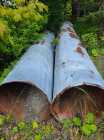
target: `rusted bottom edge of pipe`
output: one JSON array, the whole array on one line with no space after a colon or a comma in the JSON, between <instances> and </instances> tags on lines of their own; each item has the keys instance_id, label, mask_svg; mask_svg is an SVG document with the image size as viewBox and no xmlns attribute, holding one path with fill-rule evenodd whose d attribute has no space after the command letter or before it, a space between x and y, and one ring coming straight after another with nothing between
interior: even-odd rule
<instances>
[{"instance_id":1,"label":"rusted bottom edge of pipe","mask_svg":"<svg viewBox=\"0 0 104 140\"><path fill-rule=\"evenodd\" d=\"M0 113L6 115L6 114L10 114L17 120L24 120L22 119L29 121L33 119L37 119L41 121L46 120L48 120L50 117L50 104L46 95L38 88L36 86L29 83L21 82L9 82L11 83L7 83L0 86Z\"/></svg>"},{"instance_id":2,"label":"rusted bottom edge of pipe","mask_svg":"<svg viewBox=\"0 0 104 140\"><path fill-rule=\"evenodd\" d=\"M54 100L51 106L51 111L55 118L59 120L71 118L76 116L80 116L80 117L84 118L85 115L90 112L94 113L97 119L99 119L101 115L101 111L102 113L104 110L104 90L98 87L94 86L86 85L81 85L83 86L78 86L74 87L64 90L64 92L59 94Z\"/></svg>"}]
</instances>

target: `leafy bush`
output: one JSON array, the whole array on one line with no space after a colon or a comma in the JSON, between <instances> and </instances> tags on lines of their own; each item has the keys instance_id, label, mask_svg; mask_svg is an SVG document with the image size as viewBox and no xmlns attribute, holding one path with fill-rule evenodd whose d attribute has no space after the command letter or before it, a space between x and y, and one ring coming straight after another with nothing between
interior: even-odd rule
<instances>
[{"instance_id":1,"label":"leafy bush","mask_svg":"<svg viewBox=\"0 0 104 140\"><path fill-rule=\"evenodd\" d=\"M42 32L47 22L47 11L48 9L46 5L41 2L37 1L31 1L26 5L22 3L24 2L20 0L16 0L16 8L13 8L0 6L0 72L10 64L10 62L15 60L22 55L24 51L32 44L40 40L43 36Z\"/></svg>"},{"instance_id":2,"label":"leafy bush","mask_svg":"<svg viewBox=\"0 0 104 140\"><path fill-rule=\"evenodd\" d=\"M81 36L82 40L86 46L88 51L90 55L96 57L100 55L104 55L103 46L100 45L102 44L98 44L98 42L97 38L96 33L87 33L85 34L84 34Z\"/></svg>"},{"instance_id":3,"label":"leafy bush","mask_svg":"<svg viewBox=\"0 0 104 140\"><path fill-rule=\"evenodd\" d=\"M65 19L67 20L71 19L72 13L72 9L71 0L67 0L66 2L65 15Z\"/></svg>"},{"instance_id":4,"label":"leafy bush","mask_svg":"<svg viewBox=\"0 0 104 140\"><path fill-rule=\"evenodd\" d=\"M62 24L64 20L64 6L65 2L62 0L58 0L52 1L54 0L49 0L48 5L49 9L48 24L48 29L49 29L57 34L57 32L59 32L60 27Z\"/></svg>"}]
</instances>

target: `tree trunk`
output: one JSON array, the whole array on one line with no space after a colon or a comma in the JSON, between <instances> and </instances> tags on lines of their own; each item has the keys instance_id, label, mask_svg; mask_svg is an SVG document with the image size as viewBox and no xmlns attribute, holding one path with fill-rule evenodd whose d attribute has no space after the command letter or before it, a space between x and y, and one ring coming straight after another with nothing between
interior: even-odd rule
<instances>
[{"instance_id":1,"label":"tree trunk","mask_svg":"<svg viewBox=\"0 0 104 140\"><path fill-rule=\"evenodd\" d=\"M76 18L80 16L80 5L79 0L72 0L72 20L78 19Z\"/></svg>"}]
</instances>

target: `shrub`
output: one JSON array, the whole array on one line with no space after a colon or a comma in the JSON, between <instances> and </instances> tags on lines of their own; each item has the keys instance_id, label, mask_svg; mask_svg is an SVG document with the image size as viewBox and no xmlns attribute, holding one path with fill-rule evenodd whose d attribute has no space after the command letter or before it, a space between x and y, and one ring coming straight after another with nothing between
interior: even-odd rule
<instances>
[{"instance_id":1,"label":"shrub","mask_svg":"<svg viewBox=\"0 0 104 140\"><path fill-rule=\"evenodd\" d=\"M60 27L64 20L64 1L62 0L56 0L52 1L54 0L49 0L48 5L49 9L48 24L48 29L49 29L57 34L58 30L59 32Z\"/></svg>"},{"instance_id":2,"label":"shrub","mask_svg":"<svg viewBox=\"0 0 104 140\"><path fill-rule=\"evenodd\" d=\"M13 8L0 6L0 71L4 71L2 70L7 67L10 63L10 62L15 60L22 55L27 48L32 44L40 40L43 36L41 32L42 32L47 22L47 11L48 9L46 5L41 2L37 1L31 1L26 5L22 4L23 1L19 0L20 1L16 1L16 8Z\"/></svg>"}]
</instances>

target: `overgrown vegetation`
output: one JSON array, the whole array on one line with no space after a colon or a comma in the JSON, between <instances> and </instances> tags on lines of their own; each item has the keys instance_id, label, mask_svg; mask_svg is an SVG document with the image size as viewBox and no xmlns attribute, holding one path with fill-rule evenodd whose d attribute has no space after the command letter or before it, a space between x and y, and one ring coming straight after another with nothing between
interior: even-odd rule
<instances>
[{"instance_id":1,"label":"overgrown vegetation","mask_svg":"<svg viewBox=\"0 0 104 140\"><path fill-rule=\"evenodd\" d=\"M103 21L104 17L104 8L100 8L102 7L102 2L104 1L91 0L93 1L88 0L90 1L86 1L83 5L84 0L81 4L80 13L81 15L76 19L78 20L74 21L74 25L77 32L81 38L90 55L95 57L98 56L103 56L104 54L104 19ZM91 4L92 3L94 4Z\"/></svg>"},{"instance_id":2,"label":"overgrown vegetation","mask_svg":"<svg viewBox=\"0 0 104 140\"><path fill-rule=\"evenodd\" d=\"M43 29L44 28L47 21L47 11L48 9L46 5L41 2L37 1L29 1L28 4L25 4L25 1L20 0L16 0L15 3L16 3L16 7L14 8L6 7L1 5L0 8L0 74L2 74L3 69L7 67L12 61L14 61L23 54L24 51L32 44L40 40L43 35L42 33Z\"/></svg>"},{"instance_id":3,"label":"overgrown vegetation","mask_svg":"<svg viewBox=\"0 0 104 140\"><path fill-rule=\"evenodd\" d=\"M65 7L66 9L65 5L66 7L66 1L64 0L59 0L55 1L57 0L52 1L54 0L49 0L48 5L49 9L49 13L47 14L49 14L48 19L48 29L49 29L55 33L56 35L58 31L59 33L59 30L61 26L64 21Z\"/></svg>"},{"instance_id":4,"label":"overgrown vegetation","mask_svg":"<svg viewBox=\"0 0 104 140\"><path fill-rule=\"evenodd\" d=\"M35 120L30 121L32 122L19 121L17 122L9 115L6 116L0 115L0 140L10 140L8 139L17 140L56 140L62 139L65 140L70 140L68 139L75 140L103 140L104 132L104 113L102 113L102 118L100 122L96 122L95 120L95 116L91 113L88 113L85 117L85 118L83 121L80 117L76 117L69 119L62 120L61 122L57 122L54 120L52 120L46 123L45 122L41 122L41 123Z\"/></svg>"}]
</instances>

